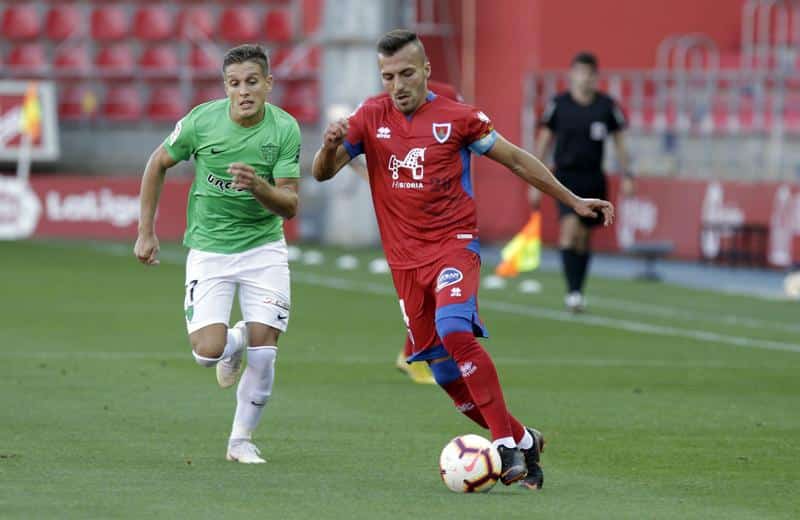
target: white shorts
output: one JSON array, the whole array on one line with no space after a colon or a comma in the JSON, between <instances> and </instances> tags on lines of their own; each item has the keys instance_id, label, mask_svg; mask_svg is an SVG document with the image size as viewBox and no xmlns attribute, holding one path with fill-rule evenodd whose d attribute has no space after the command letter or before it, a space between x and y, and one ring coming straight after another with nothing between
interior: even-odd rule
<instances>
[{"instance_id":1,"label":"white shorts","mask_svg":"<svg viewBox=\"0 0 800 520\"><path fill-rule=\"evenodd\" d=\"M238 285L240 307L245 321L262 323L281 331L286 331L290 312L290 275L288 263L288 252L285 240L281 239L240 253L228 254L213 253L190 249L186 263L186 290L184 306L187 329L189 334L208 325L218 323L229 324L234 295Z\"/></svg>"}]
</instances>

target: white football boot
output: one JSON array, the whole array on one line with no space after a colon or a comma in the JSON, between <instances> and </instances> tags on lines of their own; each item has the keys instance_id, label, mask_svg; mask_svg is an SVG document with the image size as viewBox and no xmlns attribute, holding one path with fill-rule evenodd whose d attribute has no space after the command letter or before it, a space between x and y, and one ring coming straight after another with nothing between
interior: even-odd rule
<instances>
[{"instance_id":1,"label":"white football boot","mask_svg":"<svg viewBox=\"0 0 800 520\"><path fill-rule=\"evenodd\" d=\"M567 294L565 298L565 304L568 309L569 310L574 313L579 313L584 311L586 304L585 299L581 293L577 291L574 291Z\"/></svg>"},{"instance_id":2,"label":"white football boot","mask_svg":"<svg viewBox=\"0 0 800 520\"><path fill-rule=\"evenodd\" d=\"M229 441L226 457L227 461L233 461L245 464L259 464L264 463L267 461L260 456L260 450L250 440L244 439L238 439Z\"/></svg>"},{"instance_id":3,"label":"white football boot","mask_svg":"<svg viewBox=\"0 0 800 520\"><path fill-rule=\"evenodd\" d=\"M246 322L240 321L235 324L233 328L240 330L243 338L243 345L234 353L228 357L220 360L216 365L216 375L218 383L221 388L227 388L235 384L242 369L243 354L249 344L248 332Z\"/></svg>"}]
</instances>

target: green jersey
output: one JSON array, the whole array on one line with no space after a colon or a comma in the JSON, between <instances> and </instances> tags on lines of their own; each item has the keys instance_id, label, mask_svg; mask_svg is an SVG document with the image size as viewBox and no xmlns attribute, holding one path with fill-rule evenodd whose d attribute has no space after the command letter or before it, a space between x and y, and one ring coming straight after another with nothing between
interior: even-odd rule
<instances>
[{"instance_id":1,"label":"green jersey","mask_svg":"<svg viewBox=\"0 0 800 520\"><path fill-rule=\"evenodd\" d=\"M183 244L190 248L217 253L237 253L283 238L283 219L263 207L249 191L232 188L232 176L225 171L232 162L242 162L254 167L258 175L274 185L276 178L296 178L300 177L299 160L301 138L298 124L292 116L274 105L266 104L264 119L254 127L243 128L231 120L229 115L230 103L228 99L220 99L199 105L177 123L174 130L162 144L174 161L187 160L193 156L195 163L195 178L190 189L187 212L187 225Z\"/></svg>"}]
</instances>

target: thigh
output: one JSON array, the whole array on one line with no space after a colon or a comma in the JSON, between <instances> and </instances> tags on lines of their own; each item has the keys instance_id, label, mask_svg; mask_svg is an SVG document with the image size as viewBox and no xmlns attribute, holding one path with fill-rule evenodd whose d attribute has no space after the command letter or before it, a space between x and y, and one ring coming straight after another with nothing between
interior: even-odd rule
<instances>
[{"instance_id":1,"label":"thigh","mask_svg":"<svg viewBox=\"0 0 800 520\"><path fill-rule=\"evenodd\" d=\"M430 354L430 350L442 345L436 333L434 317L435 313L435 300L422 282L419 269L409 269L407 270L393 270L392 275L395 287L397 291L401 313L408 333L405 351L409 361L428 359L426 356Z\"/></svg>"},{"instance_id":2,"label":"thigh","mask_svg":"<svg viewBox=\"0 0 800 520\"><path fill-rule=\"evenodd\" d=\"M460 318L469 322L472 333L479 337L488 337L488 333L478 313L478 292L480 280L480 257L473 252L466 249L458 249L447 255L436 264L435 303L436 301L435 319L438 325L438 332L441 338L452 330L442 329L442 320L449 318Z\"/></svg>"},{"instance_id":3,"label":"thigh","mask_svg":"<svg viewBox=\"0 0 800 520\"><path fill-rule=\"evenodd\" d=\"M236 287L236 283L229 274L231 261L230 255L222 255L194 250L190 250L186 263L186 278L184 307L187 330L190 334L212 324L224 324L227 328Z\"/></svg>"},{"instance_id":4,"label":"thigh","mask_svg":"<svg viewBox=\"0 0 800 520\"><path fill-rule=\"evenodd\" d=\"M283 332L288 328L291 304L290 283L290 274L288 262L288 250L283 240L253 249L243 254L239 260L240 264L237 268L237 280L239 284L239 298L242 314L250 329L257 336L268 331L258 326L258 324ZM258 338L251 336L253 341Z\"/></svg>"}]
</instances>

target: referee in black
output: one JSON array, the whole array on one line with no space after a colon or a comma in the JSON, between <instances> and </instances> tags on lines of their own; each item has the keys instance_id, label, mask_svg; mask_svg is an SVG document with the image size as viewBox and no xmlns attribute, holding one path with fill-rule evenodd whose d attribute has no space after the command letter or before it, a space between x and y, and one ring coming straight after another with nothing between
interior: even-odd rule
<instances>
[{"instance_id":1,"label":"referee in black","mask_svg":"<svg viewBox=\"0 0 800 520\"><path fill-rule=\"evenodd\" d=\"M557 179L579 196L607 199L607 183L603 168L605 138L612 135L616 150L616 157L624 175L622 183L623 194L628 196L633 194L633 178L623 136L626 123L624 115L615 101L608 95L597 90L598 63L595 55L582 51L572 59L569 74L569 90L554 96L543 115L535 152L538 158L544 158L551 143L555 140L554 168ZM602 222L602 218L581 218L566 205L559 203L560 226L559 245L567 287L566 306L574 312L581 312L585 306L583 290L591 255L590 244L590 230ZM535 190L531 196L534 207L538 207L540 194Z\"/></svg>"}]
</instances>

